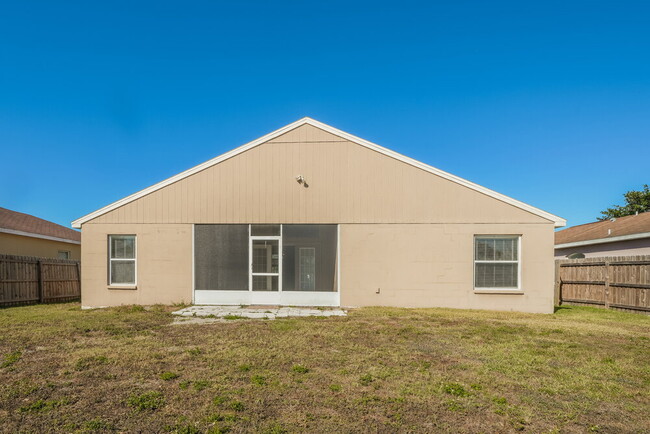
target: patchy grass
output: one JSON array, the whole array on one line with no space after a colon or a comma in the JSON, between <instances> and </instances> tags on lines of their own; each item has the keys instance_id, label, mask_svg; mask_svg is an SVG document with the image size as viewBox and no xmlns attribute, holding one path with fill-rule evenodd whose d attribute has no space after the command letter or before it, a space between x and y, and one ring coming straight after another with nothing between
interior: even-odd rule
<instances>
[{"instance_id":1,"label":"patchy grass","mask_svg":"<svg viewBox=\"0 0 650 434\"><path fill-rule=\"evenodd\" d=\"M444 392L448 394L460 397L465 397L469 395L469 394L461 384L455 383L448 383L443 386L443 388Z\"/></svg>"},{"instance_id":2,"label":"patchy grass","mask_svg":"<svg viewBox=\"0 0 650 434\"><path fill-rule=\"evenodd\" d=\"M155 410L164 405L165 400L161 392L155 391L151 391L140 394L135 394L130 396L127 401L128 405L140 411L151 410Z\"/></svg>"},{"instance_id":3,"label":"patchy grass","mask_svg":"<svg viewBox=\"0 0 650 434\"><path fill-rule=\"evenodd\" d=\"M163 372L160 376L161 379L166 381L170 381L179 377L180 375L176 373L168 371L167 372Z\"/></svg>"},{"instance_id":4,"label":"patchy grass","mask_svg":"<svg viewBox=\"0 0 650 434\"><path fill-rule=\"evenodd\" d=\"M299 365L294 365L292 368L293 372L301 374L304 374L309 372L309 369L306 367L302 365L298 364Z\"/></svg>"},{"instance_id":5,"label":"patchy grass","mask_svg":"<svg viewBox=\"0 0 650 434\"><path fill-rule=\"evenodd\" d=\"M76 370L79 371L87 370L101 365L106 364L109 362L107 357L103 356L91 356L87 357L83 357L77 360L75 367Z\"/></svg>"},{"instance_id":6,"label":"patchy grass","mask_svg":"<svg viewBox=\"0 0 650 434\"><path fill-rule=\"evenodd\" d=\"M19 351L15 351L5 355L3 360L1 364L0 363L0 368L6 368L10 367L20 360L22 353Z\"/></svg>"},{"instance_id":7,"label":"patchy grass","mask_svg":"<svg viewBox=\"0 0 650 434\"><path fill-rule=\"evenodd\" d=\"M19 408L19 412L35 412L48 411L52 409L57 408L70 402L65 398L61 400L46 400L40 399L29 404L23 406Z\"/></svg>"},{"instance_id":8,"label":"patchy grass","mask_svg":"<svg viewBox=\"0 0 650 434\"><path fill-rule=\"evenodd\" d=\"M241 432L367 431L540 432L650 432L650 317L589 308L562 307L553 315L426 309L369 308L352 311L348 317L233 321L208 324L171 325L170 307L134 307L81 311L77 303L0 309L0 431L9 432Z\"/></svg>"}]
</instances>

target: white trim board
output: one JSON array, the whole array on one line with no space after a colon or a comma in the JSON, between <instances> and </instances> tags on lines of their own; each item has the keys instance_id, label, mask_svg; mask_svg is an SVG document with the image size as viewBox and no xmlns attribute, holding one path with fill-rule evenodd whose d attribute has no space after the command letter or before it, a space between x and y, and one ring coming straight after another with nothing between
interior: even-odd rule
<instances>
[{"instance_id":1,"label":"white trim board","mask_svg":"<svg viewBox=\"0 0 650 434\"><path fill-rule=\"evenodd\" d=\"M44 239L49 240L66 243L80 245L82 242L78 241L67 239L51 236L21 231L15 230L10 229L0 228L0 233L5 233L15 235Z\"/></svg>"},{"instance_id":2,"label":"white trim board","mask_svg":"<svg viewBox=\"0 0 650 434\"><path fill-rule=\"evenodd\" d=\"M195 299L194 304L199 305L271 305L294 306L327 306L336 307L340 306L339 292L303 291L241 291L195 290L194 295Z\"/></svg>"},{"instance_id":3,"label":"white trim board","mask_svg":"<svg viewBox=\"0 0 650 434\"><path fill-rule=\"evenodd\" d=\"M561 244L556 244L554 249L561 249L566 248L583 246L609 243L621 241L633 240L637 239L650 238L650 232L646 232L644 233L640 233L620 236L604 238L588 240L574 242Z\"/></svg>"},{"instance_id":4,"label":"white trim board","mask_svg":"<svg viewBox=\"0 0 650 434\"><path fill-rule=\"evenodd\" d=\"M299 120L230 151L133 194L86 215L72 222L72 228L81 228L82 224L151 193L217 164L299 127L305 125L310 125L350 141L451 181L546 219L555 223L555 227L561 227L566 225L566 220L554 215L479 185L431 166L335 128L305 116Z\"/></svg>"}]
</instances>

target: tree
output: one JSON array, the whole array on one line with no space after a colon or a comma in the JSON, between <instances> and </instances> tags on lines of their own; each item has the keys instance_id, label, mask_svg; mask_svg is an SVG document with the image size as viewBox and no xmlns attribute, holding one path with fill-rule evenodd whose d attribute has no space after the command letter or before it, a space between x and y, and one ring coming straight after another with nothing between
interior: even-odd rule
<instances>
[{"instance_id":1,"label":"tree","mask_svg":"<svg viewBox=\"0 0 650 434\"><path fill-rule=\"evenodd\" d=\"M647 184L644 185L642 190L637 191L633 190L625 193L624 196L626 204L622 206L616 205L603 211L601 211L602 217L598 218L599 222L613 218L622 217L650 211L650 190Z\"/></svg>"}]
</instances>

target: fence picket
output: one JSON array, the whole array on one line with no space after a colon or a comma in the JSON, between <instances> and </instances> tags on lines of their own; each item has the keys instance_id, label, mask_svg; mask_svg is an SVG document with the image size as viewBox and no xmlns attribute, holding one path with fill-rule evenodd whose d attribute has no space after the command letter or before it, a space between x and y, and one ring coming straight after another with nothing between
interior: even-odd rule
<instances>
[{"instance_id":1,"label":"fence picket","mask_svg":"<svg viewBox=\"0 0 650 434\"><path fill-rule=\"evenodd\" d=\"M640 313L650 313L650 255L646 256L633 256L556 260L556 292L559 296L559 303L589 305Z\"/></svg>"},{"instance_id":2,"label":"fence picket","mask_svg":"<svg viewBox=\"0 0 650 434\"><path fill-rule=\"evenodd\" d=\"M0 254L0 306L76 300L80 298L80 284L79 261L52 259L48 259Z\"/></svg>"}]
</instances>

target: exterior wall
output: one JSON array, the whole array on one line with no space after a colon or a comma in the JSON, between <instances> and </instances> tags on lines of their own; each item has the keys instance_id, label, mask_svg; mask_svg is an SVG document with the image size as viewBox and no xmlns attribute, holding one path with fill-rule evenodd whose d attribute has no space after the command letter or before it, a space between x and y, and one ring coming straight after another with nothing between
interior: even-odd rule
<instances>
[{"instance_id":1,"label":"exterior wall","mask_svg":"<svg viewBox=\"0 0 650 434\"><path fill-rule=\"evenodd\" d=\"M539 224L345 224L340 226L341 305L352 307L369 306L442 307L552 313L554 272L553 249L553 224ZM192 226L184 224L84 224L83 236L82 305L95 307L128 304L167 304L192 301ZM473 293L473 239L477 234L521 234L522 293ZM107 283L108 268L107 234L137 234L137 289L111 289Z\"/></svg>"},{"instance_id":2,"label":"exterior wall","mask_svg":"<svg viewBox=\"0 0 650 434\"><path fill-rule=\"evenodd\" d=\"M540 225L412 224L375 224L341 225L340 234L341 269L341 306L352 306L442 307L552 313L553 309L554 262L553 257L553 224ZM521 252L522 268L521 294L489 293L473 293L473 238L479 234L521 234Z\"/></svg>"},{"instance_id":3,"label":"exterior wall","mask_svg":"<svg viewBox=\"0 0 650 434\"><path fill-rule=\"evenodd\" d=\"M644 239L640 239L598 244L560 249L555 249L555 259L566 259L567 256L573 253L583 253L586 258L608 256L622 256L645 255L650 255L650 237Z\"/></svg>"},{"instance_id":4,"label":"exterior wall","mask_svg":"<svg viewBox=\"0 0 650 434\"><path fill-rule=\"evenodd\" d=\"M182 224L105 224L89 224L82 227L82 306L95 307L134 304L150 305L155 304L168 304L192 301L192 225ZM108 284L108 234L133 234L137 236L136 256L137 260L136 289L111 289Z\"/></svg>"},{"instance_id":5,"label":"exterior wall","mask_svg":"<svg viewBox=\"0 0 650 434\"><path fill-rule=\"evenodd\" d=\"M431 306L549 312L553 309L553 222L463 186L308 125L304 126L82 224L82 306L100 306L188 302L192 301L192 223L330 223L341 224L341 303L345 306L381 305L427 307ZM473 234L523 234L523 294L475 294L473 290ZM137 290L109 289L107 283L107 234L137 234ZM305 177L308 187L295 182L298 175Z\"/></svg>"},{"instance_id":6,"label":"exterior wall","mask_svg":"<svg viewBox=\"0 0 650 434\"><path fill-rule=\"evenodd\" d=\"M75 260L80 260L81 254L81 246L78 244L67 243L51 240L4 233L0 233L0 253L3 254L25 256L30 256L46 258L58 258L58 251L70 251L70 259Z\"/></svg>"}]
</instances>

